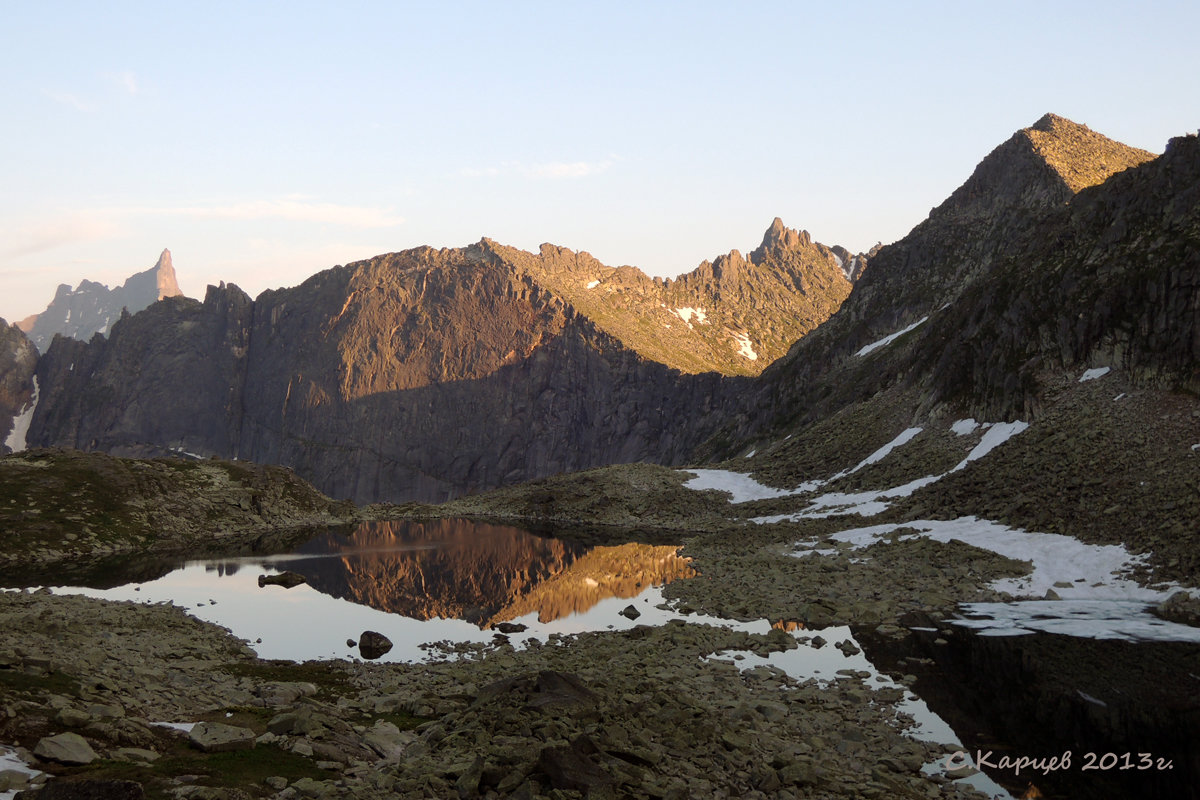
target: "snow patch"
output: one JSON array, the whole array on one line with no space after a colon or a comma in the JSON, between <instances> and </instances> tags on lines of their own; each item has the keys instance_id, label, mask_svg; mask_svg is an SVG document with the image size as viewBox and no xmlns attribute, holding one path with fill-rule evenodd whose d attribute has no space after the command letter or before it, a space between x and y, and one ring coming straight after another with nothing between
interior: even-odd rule
<instances>
[{"instance_id":1,"label":"snow patch","mask_svg":"<svg viewBox=\"0 0 1200 800\"><path fill-rule=\"evenodd\" d=\"M12 452L20 452L27 448L26 439L33 415L39 400L39 389L38 378L33 376L33 392L29 404L17 415L13 418L12 429L5 442Z\"/></svg>"},{"instance_id":2,"label":"snow patch","mask_svg":"<svg viewBox=\"0 0 1200 800\"><path fill-rule=\"evenodd\" d=\"M15 750L7 746L0 745L0 772L11 771L25 775L29 781L42 773L22 760ZM0 792L0 800L10 800L16 795L17 788Z\"/></svg>"},{"instance_id":3,"label":"snow patch","mask_svg":"<svg viewBox=\"0 0 1200 800\"><path fill-rule=\"evenodd\" d=\"M600 284L600 280L593 280L586 285L586 288L590 290L596 287Z\"/></svg>"},{"instance_id":4,"label":"snow patch","mask_svg":"<svg viewBox=\"0 0 1200 800\"><path fill-rule=\"evenodd\" d=\"M879 348L887 345L901 336L911 331L926 321L929 316L925 316L903 329L865 346L855 353L856 356L863 356Z\"/></svg>"},{"instance_id":5,"label":"snow patch","mask_svg":"<svg viewBox=\"0 0 1200 800\"><path fill-rule=\"evenodd\" d=\"M1111 367L1101 367L1086 370L1079 379L1078 382L1082 383L1091 380L1097 379L1106 375L1111 371Z\"/></svg>"},{"instance_id":6,"label":"snow patch","mask_svg":"<svg viewBox=\"0 0 1200 800\"><path fill-rule=\"evenodd\" d=\"M750 520L759 524L769 524L785 521L796 521L806 518L824 518L835 515L854 514L869 516L881 513L889 507L891 499L909 496L918 489L936 482L949 473L922 477L899 486L886 489L853 493L830 492L813 498L808 508L796 513L757 517ZM1028 423L1020 421L1009 423L985 424L987 431L972 451L951 472L964 468L969 462L979 459L1010 438L1028 428ZM840 472L828 480L809 481L806 485L812 491L829 482L849 474L886 456L892 449L912 439L922 429L910 428L901 433L895 440L874 453L851 470Z\"/></svg>"},{"instance_id":7,"label":"snow patch","mask_svg":"<svg viewBox=\"0 0 1200 800\"><path fill-rule=\"evenodd\" d=\"M1150 613L1148 603L1138 600L1097 600L1026 601L1009 603L984 603L962 604L961 611L968 618L951 621L956 625L972 629L982 636L1012 636L1043 632L1087 638L1133 641L1168 641L1200 643L1200 628L1165 621Z\"/></svg>"},{"instance_id":8,"label":"snow patch","mask_svg":"<svg viewBox=\"0 0 1200 800\"><path fill-rule=\"evenodd\" d=\"M843 474L851 474L869 465L876 463L886 457L892 450L905 444L910 441L924 429L920 427L913 427L904 430L893 440L877 450L867 457L848 472ZM834 477L842 477L841 473Z\"/></svg>"},{"instance_id":9,"label":"snow patch","mask_svg":"<svg viewBox=\"0 0 1200 800\"><path fill-rule=\"evenodd\" d=\"M1198 444L1193 444L1190 449L1193 451L1200 451L1200 443L1196 443Z\"/></svg>"},{"instance_id":10,"label":"snow patch","mask_svg":"<svg viewBox=\"0 0 1200 800\"><path fill-rule=\"evenodd\" d=\"M684 307L681 307L670 310L675 314L681 318L690 328L693 327L691 321L694 316L697 324L708 324L706 316L706 310L702 308Z\"/></svg>"},{"instance_id":11,"label":"snow patch","mask_svg":"<svg viewBox=\"0 0 1200 800\"><path fill-rule=\"evenodd\" d=\"M1092 600L1099 599L1136 600L1145 603L1166 599L1166 592L1144 588L1122 575L1145 562L1145 555L1132 555L1121 545L1091 545L1061 534L1029 532L984 519L969 516L951 520L925 520L885 524L842 531L832 534L831 538L862 549L899 529L912 530L914 534L944 542L954 539L1016 560L1031 562L1033 569L1029 575L993 581L992 588L1018 596L1041 597L1051 588L1064 599Z\"/></svg>"},{"instance_id":12,"label":"snow patch","mask_svg":"<svg viewBox=\"0 0 1200 800\"><path fill-rule=\"evenodd\" d=\"M754 457L757 451L756 449L752 449L744 458L749 459Z\"/></svg>"},{"instance_id":13,"label":"snow patch","mask_svg":"<svg viewBox=\"0 0 1200 800\"><path fill-rule=\"evenodd\" d=\"M758 356L752 347L749 337L746 333L734 333L733 337L739 348L739 354L750 360L757 360Z\"/></svg>"},{"instance_id":14,"label":"snow patch","mask_svg":"<svg viewBox=\"0 0 1200 800\"><path fill-rule=\"evenodd\" d=\"M1118 401L1126 397L1126 393L1122 392L1115 397L1113 399L1114 402Z\"/></svg>"},{"instance_id":15,"label":"snow patch","mask_svg":"<svg viewBox=\"0 0 1200 800\"><path fill-rule=\"evenodd\" d=\"M702 469L688 469L687 472L696 476L683 484L684 488L700 491L712 489L729 493L731 497L730 502L736 504L753 501L794 495L815 489L820 484L808 482L795 489L779 489L763 485L747 475L726 470Z\"/></svg>"},{"instance_id":16,"label":"snow patch","mask_svg":"<svg viewBox=\"0 0 1200 800\"><path fill-rule=\"evenodd\" d=\"M955 624L978 630L981 635L1020 635L1040 631L1095 638L1200 642L1200 629L1161 620L1148 612L1148 606L1166 599L1177 587L1171 584L1164 589L1144 588L1128 577L1129 571L1144 564L1146 556L1130 554L1122 545L1089 545L1066 535L1025 531L971 516L950 520L922 520L865 527L833 533L831 539L862 549L901 529L914 531L908 536L922 536L946 543L953 539L1032 565L1030 575L993 581L991 588L1020 597L1042 597L1052 589L1061 600L1030 600L1008 603L973 603L960 606L967 619L954 620Z\"/></svg>"},{"instance_id":17,"label":"snow patch","mask_svg":"<svg viewBox=\"0 0 1200 800\"><path fill-rule=\"evenodd\" d=\"M897 487L881 490L852 493L830 492L812 499L810 506L797 514L755 518L754 522L774 522L786 519L794 521L803 518L825 518L836 515L857 514L864 516L871 516L881 513L889 507L890 503L884 501L909 496L916 490L939 480L941 475L923 477Z\"/></svg>"},{"instance_id":18,"label":"snow patch","mask_svg":"<svg viewBox=\"0 0 1200 800\"><path fill-rule=\"evenodd\" d=\"M155 722L151 722L150 724L155 726L164 727L181 731L185 733L190 733L197 723Z\"/></svg>"},{"instance_id":19,"label":"snow patch","mask_svg":"<svg viewBox=\"0 0 1200 800\"><path fill-rule=\"evenodd\" d=\"M951 472L960 471L970 462L981 458L995 448L1009 439L1025 430L1029 427L1029 423L1019 420L1009 423L1000 423L992 425L985 433L980 441L964 460L954 467Z\"/></svg>"},{"instance_id":20,"label":"snow patch","mask_svg":"<svg viewBox=\"0 0 1200 800\"><path fill-rule=\"evenodd\" d=\"M958 420L951 425L951 431L960 436L967 435L973 432L977 428L981 425L972 418L966 419Z\"/></svg>"}]
</instances>

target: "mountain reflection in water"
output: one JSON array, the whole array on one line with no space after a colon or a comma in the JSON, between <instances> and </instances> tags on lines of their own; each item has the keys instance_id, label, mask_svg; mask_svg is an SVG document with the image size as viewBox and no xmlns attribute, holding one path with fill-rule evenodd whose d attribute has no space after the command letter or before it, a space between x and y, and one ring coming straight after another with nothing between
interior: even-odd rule
<instances>
[{"instance_id":1,"label":"mountain reflection in water","mask_svg":"<svg viewBox=\"0 0 1200 800\"><path fill-rule=\"evenodd\" d=\"M466 620L482 628L536 611L542 623L587 610L608 597L633 597L646 588L695 574L687 560L677 554L678 547L637 544L593 548L569 541L541 537L514 527L451 519L424 522L394 521L363 523L351 534L323 533L286 555L256 559L262 566L303 574L310 586L324 594L422 621L437 618ZM240 563L211 562L209 569L232 574Z\"/></svg>"}]
</instances>

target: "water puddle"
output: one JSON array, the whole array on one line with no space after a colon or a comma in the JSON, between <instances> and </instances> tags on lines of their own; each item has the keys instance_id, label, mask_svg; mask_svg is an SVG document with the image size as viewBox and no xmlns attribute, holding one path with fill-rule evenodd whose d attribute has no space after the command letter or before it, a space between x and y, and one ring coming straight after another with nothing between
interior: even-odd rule
<instances>
[{"instance_id":1,"label":"water puddle","mask_svg":"<svg viewBox=\"0 0 1200 800\"><path fill-rule=\"evenodd\" d=\"M387 636L394 646L380 661L420 661L428 655L422 644L441 641L482 643L492 641L501 622L524 627L513 639L660 624L675 615L655 607L662 603L661 585L695 573L674 547L634 543L598 548L536 535L514 527L459 520L365 523L349 532L325 532L284 553L186 561L158 578L107 588L59 586L52 591L144 603L175 603L200 619L221 625L249 642L261 658L298 660L356 657L359 634L370 629ZM259 582L289 571L303 577L304 582L290 588ZM631 603L639 610L636 619L621 614Z\"/></svg>"}]
</instances>

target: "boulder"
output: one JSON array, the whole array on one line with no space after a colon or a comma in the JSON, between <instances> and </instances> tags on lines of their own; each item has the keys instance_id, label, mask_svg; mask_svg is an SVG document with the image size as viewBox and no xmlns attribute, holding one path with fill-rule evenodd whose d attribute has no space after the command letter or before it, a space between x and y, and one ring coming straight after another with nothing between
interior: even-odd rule
<instances>
[{"instance_id":1,"label":"boulder","mask_svg":"<svg viewBox=\"0 0 1200 800\"><path fill-rule=\"evenodd\" d=\"M360 636L358 644L361 656L368 660L378 659L392 649L393 644L387 637L380 633L372 631L364 631Z\"/></svg>"},{"instance_id":2,"label":"boulder","mask_svg":"<svg viewBox=\"0 0 1200 800\"><path fill-rule=\"evenodd\" d=\"M70 765L79 765L91 763L99 757L87 741L79 734L68 732L41 739L34 749L34 755L40 759Z\"/></svg>"},{"instance_id":3,"label":"boulder","mask_svg":"<svg viewBox=\"0 0 1200 800\"><path fill-rule=\"evenodd\" d=\"M621 615L631 620L635 620L642 615L632 603L620 612Z\"/></svg>"},{"instance_id":4,"label":"boulder","mask_svg":"<svg viewBox=\"0 0 1200 800\"><path fill-rule=\"evenodd\" d=\"M189 734L189 740L192 745L205 752L221 752L252 749L255 745L256 734L250 729L215 722L199 722Z\"/></svg>"}]
</instances>

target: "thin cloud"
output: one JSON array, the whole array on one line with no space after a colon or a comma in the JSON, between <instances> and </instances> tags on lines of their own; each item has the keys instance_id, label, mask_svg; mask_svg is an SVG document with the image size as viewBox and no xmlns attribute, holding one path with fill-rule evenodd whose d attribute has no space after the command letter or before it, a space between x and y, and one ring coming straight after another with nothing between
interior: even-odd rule
<instances>
[{"instance_id":1,"label":"thin cloud","mask_svg":"<svg viewBox=\"0 0 1200 800\"><path fill-rule=\"evenodd\" d=\"M71 107L80 112L89 113L96 110L95 104L85 100L72 93L55 90L43 89L43 94L52 100L61 104Z\"/></svg>"},{"instance_id":2,"label":"thin cloud","mask_svg":"<svg viewBox=\"0 0 1200 800\"><path fill-rule=\"evenodd\" d=\"M126 70L117 72L107 73L106 77L122 88L130 95L138 95L141 89L134 72Z\"/></svg>"},{"instance_id":3,"label":"thin cloud","mask_svg":"<svg viewBox=\"0 0 1200 800\"><path fill-rule=\"evenodd\" d=\"M56 218L24 223L15 230L0 230L9 246L2 251L5 257L14 259L47 251L69 244L95 241L115 237L119 232L119 227L113 221L94 214L84 212L66 214Z\"/></svg>"},{"instance_id":4,"label":"thin cloud","mask_svg":"<svg viewBox=\"0 0 1200 800\"><path fill-rule=\"evenodd\" d=\"M290 199L253 201L211 206L147 207L125 209L124 213L132 215L189 217L198 219L263 220L271 219L342 226L353 228L380 228L393 227L404 223L404 218L396 214L393 208L345 205Z\"/></svg>"},{"instance_id":5,"label":"thin cloud","mask_svg":"<svg viewBox=\"0 0 1200 800\"><path fill-rule=\"evenodd\" d=\"M586 177L604 172L614 164L612 160L596 162L579 161L575 162L554 162L538 165L531 168L531 172L535 177L551 179L572 179Z\"/></svg>"},{"instance_id":6,"label":"thin cloud","mask_svg":"<svg viewBox=\"0 0 1200 800\"><path fill-rule=\"evenodd\" d=\"M615 157L601 161L552 162L530 165L515 162L507 162L498 166L482 168L464 168L458 171L461 176L472 178L488 178L509 175L515 175L532 179L558 180L567 179L577 179L596 175L606 171L616 163Z\"/></svg>"}]
</instances>

